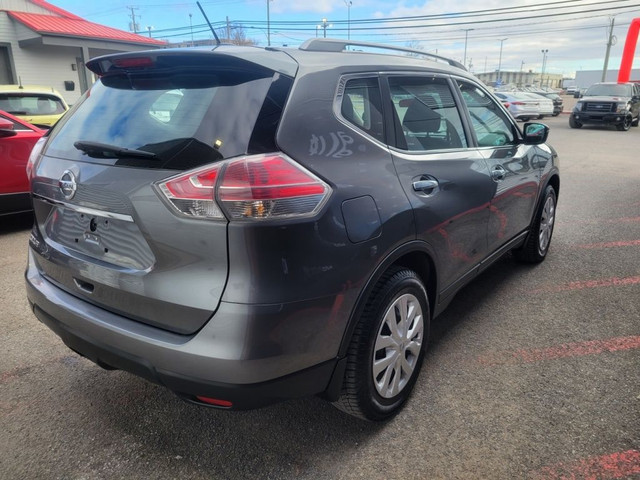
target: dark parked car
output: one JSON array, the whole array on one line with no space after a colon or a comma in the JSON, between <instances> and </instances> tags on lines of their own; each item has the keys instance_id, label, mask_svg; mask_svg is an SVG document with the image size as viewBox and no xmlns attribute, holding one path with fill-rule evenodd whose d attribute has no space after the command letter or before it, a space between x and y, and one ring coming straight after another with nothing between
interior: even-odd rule
<instances>
[{"instance_id":1,"label":"dark parked car","mask_svg":"<svg viewBox=\"0 0 640 480\"><path fill-rule=\"evenodd\" d=\"M553 101L553 116L558 116L563 110L563 100L561 96L554 92L550 92L541 90L529 90L530 92L535 94L549 99Z\"/></svg>"},{"instance_id":2,"label":"dark parked car","mask_svg":"<svg viewBox=\"0 0 640 480\"><path fill-rule=\"evenodd\" d=\"M452 59L344 51L352 42L314 38L296 49L219 46L213 50L179 49L121 54L93 59L86 64L101 80L54 128L31 169L35 219L26 274L28 298L36 316L75 351L107 369L123 369L167 387L189 402L222 408L251 408L294 397L318 394L350 414L375 421L390 417L406 402L418 375L428 339L430 320L444 310L460 288L510 250L524 262L541 262L549 252L560 180L555 150L545 144L549 128L539 123L526 124L523 131L478 80Z\"/></svg>"},{"instance_id":3,"label":"dark parked car","mask_svg":"<svg viewBox=\"0 0 640 480\"><path fill-rule=\"evenodd\" d=\"M628 131L631 126L638 126L640 115L640 85L633 83L597 83L588 88L588 89L576 104L569 119L570 128L581 128L584 124L607 125L615 125L619 131Z\"/></svg>"},{"instance_id":4,"label":"dark parked car","mask_svg":"<svg viewBox=\"0 0 640 480\"><path fill-rule=\"evenodd\" d=\"M29 184L26 171L27 164L31 151L38 140L47 132L4 111L0 111L0 216L10 214L26 212L32 209Z\"/></svg>"}]
</instances>

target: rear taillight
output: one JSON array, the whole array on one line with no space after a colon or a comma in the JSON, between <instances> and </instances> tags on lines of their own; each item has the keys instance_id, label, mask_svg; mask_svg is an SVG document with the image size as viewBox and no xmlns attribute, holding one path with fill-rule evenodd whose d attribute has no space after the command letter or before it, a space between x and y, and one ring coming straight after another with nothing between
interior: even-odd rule
<instances>
[{"instance_id":1,"label":"rear taillight","mask_svg":"<svg viewBox=\"0 0 640 480\"><path fill-rule=\"evenodd\" d=\"M521 106L527 104L524 102L514 101L516 102L511 102L512 105L519 105Z\"/></svg>"},{"instance_id":2,"label":"rear taillight","mask_svg":"<svg viewBox=\"0 0 640 480\"><path fill-rule=\"evenodd\" d=\"M262 219L307 216L313 215L319 210L330 193L330 189L327 184L282 153L248 156L223 162L179 175L163 182L158 185L162 193L182 214L195 218L224 219L223 209L229 219Z\"/></svg>"},{"instance_id":3,"label":"rear taillight","mask_svg":"<svg viewBox=\"0 0 640 480\"><path fill-rule=\"evenodd\" d=\"M310 215L316 212L329 192L329 186L282 154L272 154L246 157L230 161L219 184L218 193L220 201L231 218L267 218Z\"/></svg>"},{"instance_id":4,"label":"rear taillight","mask_svg":"<svg viewBox=\"0 0 640 480\"><path fill-rule=\"evenodd\" d=\"M31 181L37 167L38 162L45 143L46 143L48 137L40 137L33 147L26 165L26 172L28 180Z\"/></svg>"},{"instance_id":5,"label":"rear taillight","mask_svg":"<svg viewBox=\"0 0 640 480\"><path fill-rule=\"evenodd\" d=\"M188 172L158 184L159 188L165 196L180 213L197 218L224 219L225 217L215 201L215 187L221 164L214 165Z\"/></svg>"}]
</instances>

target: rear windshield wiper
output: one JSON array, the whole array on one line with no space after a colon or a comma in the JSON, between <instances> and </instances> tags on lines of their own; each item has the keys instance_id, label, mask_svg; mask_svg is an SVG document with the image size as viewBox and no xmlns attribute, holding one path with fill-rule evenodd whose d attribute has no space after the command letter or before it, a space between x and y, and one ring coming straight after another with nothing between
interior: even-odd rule
<instances>
[{"instance_id":1,"label":"rear windshield wiper","mask_svg":"<svg viewBox=\"0 0 640 480\"><path fill-rule=\"evenodd\" d=\"M90 156L101 158L129 158L133 157L140 158L149 158L147 159L157 158L156 154L151 152L140 150L132 149L90 141L74 141L74 147Z\"/></svg>"}]
</instances>

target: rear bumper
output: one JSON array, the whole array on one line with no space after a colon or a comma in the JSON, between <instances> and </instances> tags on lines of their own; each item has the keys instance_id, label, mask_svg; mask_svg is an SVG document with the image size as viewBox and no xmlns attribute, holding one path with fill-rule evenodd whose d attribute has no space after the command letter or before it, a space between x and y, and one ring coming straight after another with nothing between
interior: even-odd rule
<instances>
[{"instance_id":1,"label":"rear bumper","mask_svg":"<svg viewBox=\"0 0 640 480\"><path fill-rule=\"evenodd\" d=\"M336 355L340 338L336 341L335 351L331 354L326 352L334 347L321 344L311 345L300 342L300 330L305 324L304 315L293 315L311 307L307 304L262 306L221 304L215 316L195 335L180 335L139 323L104 310L69 294L48 281L36 270L30 250L26 277L27 295L35 316L58 335L68 347L104 368L122 369L168 388L187 400L198 402L196 396L220 399L233 404L232 409L254 408L287 399L323 393L329 389L334 372L339 363ZM324 307L327 303L321 299L312 301L317 309ZM317 337L323 338L322 332L318 332Z\"/></svg>"},{"instance_id":2,"label":"rear bumper","mask_svg":"<svg viewBox=\"0 0 640 480\"><path fill-rule=\"evenodd\" d=\"M521 111L517 112L511 112L514 118L519 119L527 118L526 119L536 118L540 115L540 111Z\"/></svg>"},{"instance_id":3,"label":"rear bumper","mask_svg":"<svg viewBox=\"0 0 640 480\"><path fill-rule=\"evenodd\" d=\"M25 212L33 210L30 193L28 192L19 192L15 193L0 194L0 216L5 215Z\"/></svg>"}]
</instances>

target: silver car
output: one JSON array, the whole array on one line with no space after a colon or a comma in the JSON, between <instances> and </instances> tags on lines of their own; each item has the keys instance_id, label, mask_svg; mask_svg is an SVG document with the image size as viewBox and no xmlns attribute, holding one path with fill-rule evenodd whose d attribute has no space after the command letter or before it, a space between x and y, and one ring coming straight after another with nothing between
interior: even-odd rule
<instances>
[{"instance_id":1,"label":"silver car","mask_svg":"<svg viewBox=\"0 0 640 480\"><path fill-rule=\"evenodd\" d=\"M534 95L524 92L495 92L494 95L501 100L515 119L525 122L534 119L541 118L543 115L541 106L543 99ZM551 107L551 115L552 113L553 107Z\"/></svg>"}]
</instances>

